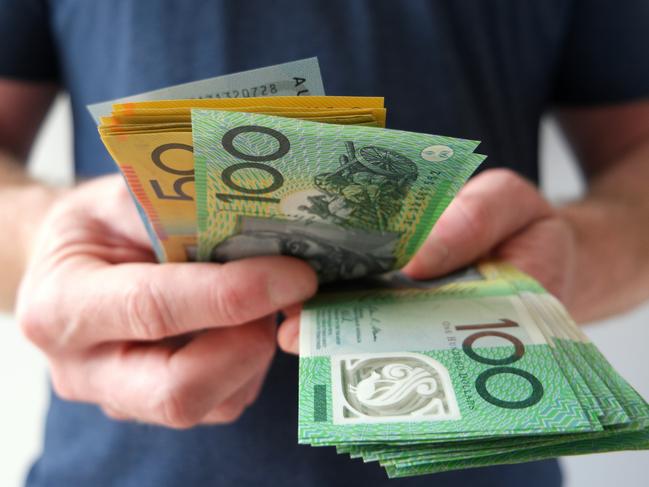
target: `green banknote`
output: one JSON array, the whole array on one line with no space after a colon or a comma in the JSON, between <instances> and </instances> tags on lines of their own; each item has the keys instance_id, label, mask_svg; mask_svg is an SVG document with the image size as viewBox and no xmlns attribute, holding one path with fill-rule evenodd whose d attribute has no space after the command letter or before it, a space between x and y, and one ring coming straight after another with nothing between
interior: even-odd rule
<instances>
[{"instance_id":1,"label":"green banknote","mask_svg":"<svg viewBox=\"0 0 649 487\"><path fill-rule=\"evenodd\" d=\"M532 279L509 265L484 263L479 268L430 282L414 282L394 273L356 284L361 290L321 295L309 303L301 316L299 427L299 441L316 446L333 445L339 453L380 463L393 478L480 466L527 461L558 456L649 447L649 407L639 394L618 375L593 344L581 332L561 304Z\"/></svg>"},{"instance_id":2,"label":"green banknote","mask_svg":"<svg viewBox=\"0 0 649 487\"><path fill-rule=\"evenodd\" d=\"M299 439L305 443L316 437L323 443L334 444L351 439L355 441L407 440L446 441L450 439L591 431L603 428L590 418L554 356L550 346L523 302L505 281L493 281L485 284L465 283L462 287L411 291L395 290L320 297L309 303L302 314L300 336L300 396Z\"/></svg>"},{"instance_id":3,"label":"green banknote","mask_svg":"<svg viewBox=\"0 0 649 487\"><path fill-rule=\"evenodd\" d=\"M250 256L282 254L302 258L312 265L323 282L354 278L381 273L404 266L423 242L434 223L463 184L485 157L472 152L479 142L454 138L370 127L325 124L256 114L194 109L192 116L199 238L198 255L200 260L227 261Z\"/></svg>"}]
</instances>

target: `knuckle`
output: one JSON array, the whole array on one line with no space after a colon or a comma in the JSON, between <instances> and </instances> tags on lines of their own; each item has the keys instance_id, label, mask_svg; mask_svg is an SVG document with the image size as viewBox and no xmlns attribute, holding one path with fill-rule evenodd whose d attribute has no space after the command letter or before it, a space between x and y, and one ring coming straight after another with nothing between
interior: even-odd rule
<instances>
[{"instance_id":1,"label":"knuckle","mask_svg":"<svg viewBox=\"0 0 649 487\"><path fill-rule=\"evenodd\" d=\"M55 393L62 399L66 401L75 401L79 400L79 396L75 392L70 381L66 376L61 367L51 366L50 372L52 387Z\"/></svg>"},{"instance_id":2,"label":"knuckle","mask_svg":"<svg viewBox=\"0 0 649 487\"><path fill-rule=\"evenodd\" d=\"M245 311L248 304L246 292L232 280L224 276L228 275L223 271L222 278L218 279L216 283L211 291L210 295L216 297L212 301L216 307L214 311L217 316L221 316L227 324L237 324L246 320Z\"/></svg>"},{"instance_id":3,"label":"knuckle","mask_svg":"<svg viewBox=\"0 0 649 487\"><path fill-rule=\"evenodd\" d=\"M156 405L154 413L159 419L159 422L170 428L179 429L188 429L198 424L200 417L196 414L195 409L191 407L191 403L186 399L190 396L184 392L182 387L174 384L168 384L161 392Z\"/></svg>"},{"instance_id":4,"label":"knuckle","mask_svg":"<svg viewBox=\"0 0 649 487\"><path fill-rule=\"evenodd\" d=\"M54 289L47 293L37 289L34 293L27 298L20 298L16 313L16 320L22 332L27 339L39 347L44 348L51 344L52 336L56 334L53 328L58 328L58 316L57 306L53 305L58 301L57 297L57 293Z\"/></svg>"},{"instance_id":5,"label":"knuckle","mask_svg":"<svg viewBox=\"0 0 649 487\"><path fill-rule=\"evenodd\" d=\"M242 415L246 409L246 405L241 403L233 404L227 403L229 404L224 404L218 407L215 412L216 420L221 423L226 424L233 423L239 419Z\"/></svg>"},{"instance_id":6,"label":"knuckle","mask_svg":"<svg viewBox=\"0 0 649 487\"><path fill-rule=\"evenodd\" d=\"M111 201L132 202L126 185L124 185L121 177L114 177L117 175L110 175L98 180L98 184L101 184L105 189Z\"/></svg>"},{"instance_id":7,"label":"knuckle","mask_svg":"<svg viewBox=\"0 0 649 487\"><path fill-rule=\"evenodd\" d=\"M33 307L22 308L17 314L16 318L19 326L23 334L29 341L38 346L41 347L47 343L48 334L43 312Z\"/></svg>"},{"instance_id":8,"label":"knuckle","mask_svg":"<svg viewBox=\"0 0 649 487\"><path fill-rule=\"evenodd\" d=\"M151 283L140 280L133 283L126 289L124 303L124 321L135 338L153 340L160 339L173 334L172 328L173 322L169 308L156 286Z\"/></svg>"}]
</instances>

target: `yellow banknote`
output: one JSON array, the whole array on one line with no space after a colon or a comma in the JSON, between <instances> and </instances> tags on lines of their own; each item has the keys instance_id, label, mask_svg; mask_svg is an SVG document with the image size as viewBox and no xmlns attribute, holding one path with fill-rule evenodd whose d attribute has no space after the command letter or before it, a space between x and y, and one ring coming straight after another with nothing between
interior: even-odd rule
<instances>
[{"instance_id":1,"label":"yellow banknote","mask_svg":"<svg viewBox=\"0 0 649 487\"><path fill-rule=\"evenodd\" d=\"M334 96L314 96L304 97L280 96L278 97L256 98L203 99L145 101L126 103L118 103L113 106L114 111L124 110L126 111L141 108L195 108L216 109L258 106L279 107L341 108L384 108L384 101L383 97L356 97Z\"/></svg>"},{"instance_id":2,"label":"yellow banknote","mask_svg":"<svg viewBox=\"0 0 649 487\"><path fill-rule=\"evenodd\" d=\"M337 117L346 117L366 115L370 116L381 125L385 125L386 109L382 108L325 109L313 108L263 107L242 107L240 108L225 108L221 110L228 111L250 112L291 118L314 119L321 119ZM151 112L154 110L144 109L122 110L113 112L111 116L101 117L101 126L105 128L125 125L155 123L186 123L191 124L191 109L186 107L181 109L165 109L155 110L156 114Z\"/></svg>"}]
</instances>

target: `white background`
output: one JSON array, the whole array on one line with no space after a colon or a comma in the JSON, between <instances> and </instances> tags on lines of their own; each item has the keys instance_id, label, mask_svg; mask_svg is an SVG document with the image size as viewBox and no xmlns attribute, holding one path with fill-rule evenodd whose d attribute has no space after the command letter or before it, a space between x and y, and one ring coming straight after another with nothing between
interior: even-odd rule
<instances>
[{"instance_id":1,"label":"white background","mask_svg":"<svg viewBox=\"0 0 649 487\"><path fill-rule=\"evenodd\" d=\"M0 316L0 487L19 487L31 460L38 454L42 436L43 419L47 404L47 381L45 360L20 334L10 316ZM626 315L587 327L587 332L619 372L636 387L645 398L649 398L649 304ZM566 458L562 461L568 487L608 487L619 484L629 487L642 487L648 484L649 452L626 452L619 453ZM39 177L59 183L70 181L72 160L70 144L71 138L70 117L66 98L58 99L54 110L50 114L31 158L30 168ZM542 177L544 192L554 201L564 201L574 197L583 189L578 173L553 124L547 122L542 129ZM611 266L611 262L602 262L601 266Z\"/></svg>"}]
</instances>

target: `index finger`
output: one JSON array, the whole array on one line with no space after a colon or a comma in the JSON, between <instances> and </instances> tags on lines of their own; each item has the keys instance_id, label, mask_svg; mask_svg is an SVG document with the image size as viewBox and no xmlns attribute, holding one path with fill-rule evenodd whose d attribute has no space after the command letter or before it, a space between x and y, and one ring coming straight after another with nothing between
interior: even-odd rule
<instances>
[{"instance_id":1,"label":"index finger","mask_svg":"<svg viewBox=\"0 0 649 487\"><path fill-rule=\"evenodd\" d=\"M209 328L242 324L271 314L282 308L301 302L313 295L317 285L315 274L307 264L294 258L277 256L252 258L223 264L198 263L184 264L138 264L105 265L96 269L85 266L67 274L65 280L52 289L40 312L49 318L52 335L48 338L61 346L84 346L112 340L154 340Z\"/></svg>"}]
</instances>

